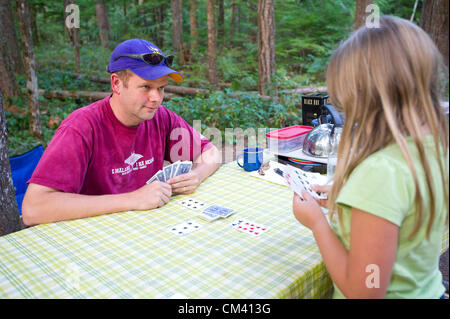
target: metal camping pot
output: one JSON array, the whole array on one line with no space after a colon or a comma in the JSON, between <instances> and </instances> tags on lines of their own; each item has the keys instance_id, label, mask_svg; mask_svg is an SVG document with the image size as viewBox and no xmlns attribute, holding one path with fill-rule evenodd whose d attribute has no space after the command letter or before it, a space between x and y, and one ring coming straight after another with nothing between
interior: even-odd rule
<instances>
[{"instance_id":1,"label":"metal camping pot","mask_svg":"<svg viewBox=\"0 0 450 319\"><path fill-rule=\"evenodd\" d=\"M339 143L341 129L335 129L335 128L344 126L343 125L344 118L336 111L332 105L323 105L329 112L331 116L332 123L327 123L321 124L311 130L304 139L302 152L309 156L320 158L328 158L329 155L337 149L336 145L331 145L334 144Z\"/></svg>"}]
</instances>

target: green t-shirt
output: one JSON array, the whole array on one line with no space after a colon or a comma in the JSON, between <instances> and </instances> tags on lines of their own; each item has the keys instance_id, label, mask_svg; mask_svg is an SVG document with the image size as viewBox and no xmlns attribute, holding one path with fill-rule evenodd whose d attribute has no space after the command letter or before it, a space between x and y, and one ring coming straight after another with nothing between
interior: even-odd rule
<instances>
[{"instance_id":1,"label":"green t-shirt","mask_svg":"<svg viewBox=\"0 0 450 319\"><path fill-rule=\"evenodd\" d=\"M342 230L335 219L332 227L348 251L350 242L351 208L353 207L383 218L399 227L398 245L390 283L385 298L439 298L444 293L445 289L442 283L442 275L439 269L439 260L443 233L448 227L445 222L447 212L438 163L436 159L433 138L427 135L424 141L426 155L430 165L433 187L436 194L436 210L429 241L426 237L426 232L430 215L428 210L430 198L426 190L426 180L420 162L418 153L411 138L407 140L418 175L420 189L424 198L424 219L418 232L411 240L408 238L414 229L416 212L414 202L415 189L412 174L397 144L393 144L371 155L355 168L337 198L337 203L342 207L343 225ZM335 284L333 298L345 298ZM444 164L448 162L448 149L445 160ZM444 161L444 155L441 160Z\"/></svg>"}]
</instances>

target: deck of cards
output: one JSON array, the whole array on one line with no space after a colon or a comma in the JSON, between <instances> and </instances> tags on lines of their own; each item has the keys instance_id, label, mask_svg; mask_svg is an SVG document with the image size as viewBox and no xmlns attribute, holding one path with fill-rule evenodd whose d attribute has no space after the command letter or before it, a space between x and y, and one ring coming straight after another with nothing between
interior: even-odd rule
<instances>
[{"instance_id":1,"label":"deck of cards","mask_svg":"<svg viewBox=\"0 0 450 319\"><path fill-rule=\"evenodd\" d=\"M165 182L169 180L171 178L180 175L188 173L191 170L192 166L192 162L190 161L178 161L174 163L165 167L161 170L160 170L151 178L145 184L149 184L156 180L158 181Z\"/></svg>"},{"instance_id":2,"label":"deck of cards","mask_svg":"<svg viewBox=\"0 0 450 319\"><path fill-rule=\"evenodd\" d=\"M327 177L323 176L319 173L315 173L307 172L289 165L287 165L283 172L283 176L290 187L296 193L303 199L301 192L304 188L310 195L318 199L326 199L327 195L323 193L312 190L310 186L313 185L325 185L327 182Z\"/></svg>"},{"instance_id":3,"label":"deck of cards","mask_svg":"<svg viewBox=\"0 0 450 319\"><path fill-rule=\"evenodd\" d=\"M217 205L209 205L196 199L192 198L187 198L182 200L179 204L189 209L200 212L197 216L209 222L221 218L227 218L235 212L234 210L223 206Z\"/></svg>"}]
</instances>

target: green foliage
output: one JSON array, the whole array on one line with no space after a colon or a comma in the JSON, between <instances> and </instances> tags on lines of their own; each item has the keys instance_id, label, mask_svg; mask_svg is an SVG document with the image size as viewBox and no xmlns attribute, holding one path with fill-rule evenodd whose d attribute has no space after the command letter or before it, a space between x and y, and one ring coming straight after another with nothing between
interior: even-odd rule
<instances>
[{"instance_id":1,"label":"green foliage","mask_svg":"<svg viewBox=\"0 0 450 319\"><path fill-rule=\"evenodd\" d=\"M241 128L244 130L248 128L278 128L302 123L299 114L299 110L295 107L298 100L294 97L284 98L281 103L273 100L266 100L256 95L247 93L238 98L219 93L214 93L206 97L200 95L195 97L189 98L176 97L164 103L166 107L183 117L187 122L192 124L194 120L200 120L202 125L202 130L212 127L219 129L224 137L225 129Z\"/></svg>"},{"instance_id":2,"label":"green foliage","mask_svg":"<svg viewBox=\"0 0 450 319\"><path fill-rule=\"evenodd\" d=\"M279 94L278 101L262 99L255 94L244 92L257 90L258 76L258 46L256 40L257 1L235 1L238 5L238 14L234 30L231 30L231 1L224 1L225 9L224 37L217 39L217 66L220 89L228 94L213 93L208 96L176 97L164 104L188 121L201 120L202 128L215 127L224 132L225 128L248 128L271 127L276 128L301 123L300 112L296 107L300 99L299 95L287 96ZM355 0L335 0L329 1L307 0L274 0L275 18L276 73L273 79L277 91L305 86L324 85L326 70L329 58L341 41L348 37L353 28L355 5ZM139 6L138 1L106 0L111 31L109 48L101 48L96 18L94 0L77 0L80 10L80 26L79 30L81 73L90 76L107 77L106 67L113 49L119 42L132 38L143 38L155 43L167 54L173 53L172 38L172 22L170 2L166 0L145 1ZM71 76L75 71L75 51L67 36L64 24L66 14L61 0L32 0L35 9L40 43L34 46L39 87L46 90L63 90L110 91L110 85L92 82L84 78L78 79ZM206 1L197 1L198 46L196 51L190 51L191 59L183 65L176 58L174 68L181 73L185 80L181 85L191 87L210 88L208 82ZM6 112L9 133L10 155L21 154L40 142L29 135L26 101L21 98L11 100L11 106ZM69 99L63 100L40 97L41 117L44 147L48 144L60 122L76 108L89 104L88 101ZM414 6L414 0L373 0L380 8L381 14L396 15L409 20ZM185 0L183 4L183 42L190 49L189 1ZM156 8L162 8L165 13L165 20L158 22L155 15ZM17 75L19 87L25 88L25 75ZM415 15L415 23L420 22L421 0ZM242 94L241 98L231 97L236 90Z\"/></svg>"},{"instance_id":3,"label":"green foliage","mask_svg":"<svg viewBox=\"0 0 450 319\"><path fill-rule=\"evenodd\" d=\"M410 20L414 7L414 0L374 0L374 4L376 4L380 7L381 15L388 15L397 16L405 19ZM420 23L421 12L423 4L423 0L419 0L414 17L414 22L418 24Z\"/></svg>"},{"instance_id":4,"label":"green foliage","mask_svg":"<svg viewBox=\"0 0 450 319\"><path fill-rule=\"evenodd\" d=\"M313 82L324 82L326 66L330 56L341 40L345 39L352 30L352 26L354 17L354 0L330 1L320 1L306 0L302 1L294 0L281 0L275 2L275 15L277 23L276 28L276 52L277 62L282 64L288 66L292 73L303 74L308 74L308 78Z\"/></svg>"},{"instance_id":5,"label":"green foliage","mask_svg":"<svg viewBox=\"0 0 450 319\"><path fill-rule=\"evenodd\" d=\"M40 96L39 100L41 112L41 121L43 137L42 141L31 136L29 130L29 117L27 110L26 101L21 97L13 98L10 108L14 108L14 112L5 111L8 130L9 155L13 156L24 153L37 145L42 144L46 147L50 141L60 122L65 118L73 111L83 105L87 105L87 101L81 100L78 102L73 99L62 100L56 99L50 99Z\"/></svg>"}]
</instances>

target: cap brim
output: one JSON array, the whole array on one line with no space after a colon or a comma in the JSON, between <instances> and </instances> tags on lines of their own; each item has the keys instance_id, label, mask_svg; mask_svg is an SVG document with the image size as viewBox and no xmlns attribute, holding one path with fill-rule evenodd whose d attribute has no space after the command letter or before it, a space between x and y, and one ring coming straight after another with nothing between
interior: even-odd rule
<instances>
[{"instance_id":1,"label":"cap brim","mask_svg":"<svg viewBox=\"0 0 450 319\"><path fill-rule=\"evenodd\" d=\"M165 65L151 66L147 65L147 66L131 68L128 69L131 71L142 78L150 80L157 79L167 75L177 82L181 82L183 81L183 77L177 72L171 69Z\"/></svg>"}]
</instances>

